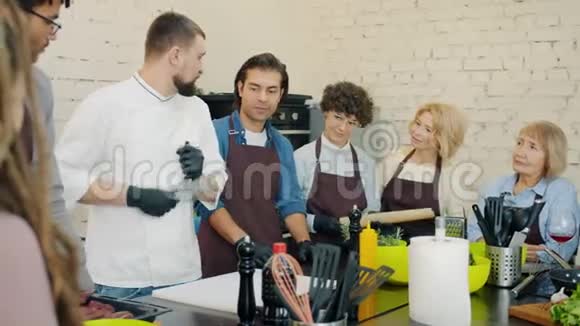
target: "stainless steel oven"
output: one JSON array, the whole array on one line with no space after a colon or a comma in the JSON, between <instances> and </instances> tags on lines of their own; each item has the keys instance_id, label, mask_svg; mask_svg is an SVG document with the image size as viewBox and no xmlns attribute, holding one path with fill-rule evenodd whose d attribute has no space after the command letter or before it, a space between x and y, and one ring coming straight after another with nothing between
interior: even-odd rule
<instances>
[{"instance_id":1,"label":"stainless steel oven","mask_svg":"<svg viewBox=\"0 0 580 326\"><path fill-rule=\"evenodd\" d=\"M308 95L289 94L287 96L271 119L272 125L278 129L281 133L289 139L295 150L311 141L310 122L311 124L310 109L306 102L313 98ZM231 113L234 109L234 93L220 93L199 96L208 104L212 119L218 119Z\"/></svg>"}]
</instances>

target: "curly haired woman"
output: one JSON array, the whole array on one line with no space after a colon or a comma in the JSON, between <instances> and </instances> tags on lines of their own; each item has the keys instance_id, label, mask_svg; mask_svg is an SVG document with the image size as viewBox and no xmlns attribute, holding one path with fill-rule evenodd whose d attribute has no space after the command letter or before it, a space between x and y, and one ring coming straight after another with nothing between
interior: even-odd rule
<instances>
[{"instance_id":1,"label":"curly haired woman","mask_svg":"<svg viewBox=\"0 0 580 326\"><path fill-rule=\"evenodd\" d=\"M380 207L375 186L375 162L363 151L350 143L352 133L355 128L364 127L372 122L374 107L373 101L364 88L347 81L342 81L326 86L320 105L323 112L325 124L323 134L315 141L301 147L294 153L299 184L307 204L307 217L313 240L334 243L342 243L341 230L338 217L347 216L355 204L361 210L377 211Z\"/></svg>"}]
</instances>

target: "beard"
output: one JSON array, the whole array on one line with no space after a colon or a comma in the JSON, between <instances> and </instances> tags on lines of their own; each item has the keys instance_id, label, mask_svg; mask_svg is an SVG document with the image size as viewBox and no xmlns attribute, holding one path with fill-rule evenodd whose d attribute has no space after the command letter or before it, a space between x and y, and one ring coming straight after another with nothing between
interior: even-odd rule
<instances>
[{"instance_id":1,"label":"beard","mask_svg":"<svg viewBox=\"0 0 580 326\"><path fill-rule=\"evenodd\" d=\"M179 76L173 76L173 81L178 93L179 94L186 97L191 97L195 95L196 93L196 88L195 83L197 79L197 78L194 79L188 82L183 81Z\"/></svg>"}]
</instances>

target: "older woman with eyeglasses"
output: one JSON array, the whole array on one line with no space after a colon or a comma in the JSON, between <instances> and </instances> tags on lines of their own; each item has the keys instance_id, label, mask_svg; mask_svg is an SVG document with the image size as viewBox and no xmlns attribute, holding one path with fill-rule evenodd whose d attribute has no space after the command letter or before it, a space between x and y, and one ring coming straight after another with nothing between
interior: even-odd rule
<instances>
[{"instance_id":1,"label":"older woman with eyeglasses","mask_svg":"<svg viewBox=\"0 0 580 326\"><path fill-rule=\"evenodd\" d=\"M531 227L526 240L527 248L527 261L535 261L550 262L550 258L543 251L545 247L549 248L558 253L564 260L569 260L578 246L578 223L580 216L578 208L576 190L574 185L560 176L566 168L568 147L566 136L559 126L547 121L536 121L529 124L520 130L512 154L512 166L514 173L505 176L499 177L481 190L479 203L480 211L484 211L484 199L488 197L496 197L505 192L504 205L516 207L528 207L532 205L535 199L543 199L545 204L538 218ZM569 239L560 239L555 235L549 233L549 224L556 225L561 223L568 219L573 224L567 232ZM481 231L474 218L469 224L469 238L473 240L480 239L482 235ZM560 243L554 240L567 240Z\"/></svg>"}]
</instances>

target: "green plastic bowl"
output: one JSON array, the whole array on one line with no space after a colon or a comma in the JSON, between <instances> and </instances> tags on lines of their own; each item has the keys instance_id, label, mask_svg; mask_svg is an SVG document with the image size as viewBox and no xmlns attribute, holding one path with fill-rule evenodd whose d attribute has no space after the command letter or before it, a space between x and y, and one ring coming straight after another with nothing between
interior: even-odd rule
<instances>
[{"instance_id":1,"label":"green plastic bowl","mask_svg":"<svg viewBox=\"0 0 580 326\"><path fill-rule=\"evenodd\" d=\"M491 262L488 258L475 255L472 256L476 264L468 266L469 291L471 293L477 291L483 287L486 283L489 276L490 271L491 267Z\"/></svg>"},{"instance_id":2,"label":"green plastic bowl","mask_svg":"<svg viewBox=\"0 0 580 326\"><path fill-rule=\"evenodd\" d=\"M387 282L391 284L400 285L404 285L408 284L408 251L405 241L400 240L398 246L378 246L377 251L377 260L379 264L387 266L393 269L394 273L389 278Z\"/></svg>"},{"instance_id":3,"label":"green plastic bowl","mask_svg":"<svg viewBox=\"0 0 580 326\"><path fill-rule=\"evenodd\" d=\"M377 259L380 265L388 266L394 270L394 274L389 278L387 282L394 285L407 285L409 280L408 261L408 249L404 241L400 241L399 246L379 246L377 252ZM490 272L491 262L485 255L485 244L483 244L483 254L481 251L481 246L477 243L472 243L469 248L474 257L475 265L469 266L468 272L470 293L478 290L485 285Z\"/></svg>"},{"instance_id":4,"label":"green plastic bowl","mask_svg":"<svg viewBox=\"0 0 580 326\"><path fill-rule=\"evenodd\" d=\"M127 319L99 319L97 320L85 321L83 326L151 326L156 324L139 320Z\"/></svg>"}]
</instances>

